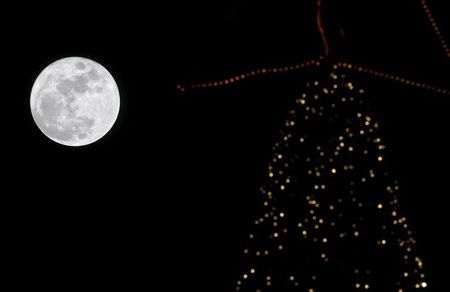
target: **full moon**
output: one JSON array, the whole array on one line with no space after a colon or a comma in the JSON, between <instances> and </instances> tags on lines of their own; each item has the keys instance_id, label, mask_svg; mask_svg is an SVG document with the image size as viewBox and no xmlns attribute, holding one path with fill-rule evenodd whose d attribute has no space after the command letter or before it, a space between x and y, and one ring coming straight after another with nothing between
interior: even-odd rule
<instances>
[{"instance_id":1,"label":"full moon","mask_svg":"<svg viewBox=\"0 0 450 292\"><path fill-rule=\"evenodd\" d=\"M49 138L58 143L69 146L81 146L93 143L103 137L112 127L118 116L120 104L120 97L117 85L111 74L100 64L89 59L78 57L70 57L56 61L45 68L37 78L32 88L30 100L31 113L38 128Z\"/></svg>"}]
</instances>

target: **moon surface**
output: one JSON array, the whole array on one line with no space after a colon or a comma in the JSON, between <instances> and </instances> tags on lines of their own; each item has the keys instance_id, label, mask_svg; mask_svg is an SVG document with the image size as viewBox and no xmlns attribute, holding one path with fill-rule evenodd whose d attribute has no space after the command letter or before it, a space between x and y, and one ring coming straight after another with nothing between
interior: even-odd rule
<instances>
[{"instance_id":1,"label":"moon surface","mask_svg":"<svg viewBox=\"0 0 450 292\"><path fill-rule=\"evenodd\" d=\"M93 143L103 137L113 126L118 116L120 104L120 97L117 85L111 74L100 64L90 59L78 57L70 57L56 61L45 68L37 78L32 88L30 100L30 105L33 118L39 129L49 138L58 143L69 146L81 146Z\"/></svg>"}]
</instances>

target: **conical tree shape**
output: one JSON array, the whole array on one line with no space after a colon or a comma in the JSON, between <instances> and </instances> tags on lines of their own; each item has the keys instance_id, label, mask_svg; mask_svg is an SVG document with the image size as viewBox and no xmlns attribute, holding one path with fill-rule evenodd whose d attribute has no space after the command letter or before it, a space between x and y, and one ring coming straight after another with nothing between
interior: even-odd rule
<instances>
[{"instance_id":1,"label":"conical tree shape","mask_svg":"<svg viewBox=\"0 0 450 292\"><path fill-rule=\"evenodd\" d=\"M429 288L423 269L423 262L416 252L416 241L399 206L399 184L388 171L387 154L379 123L367 103L364 90L343 74L335 72L316 81L309 82L300 94L283 125L279 141L274 144L272 157L267 172L267 184L261 188L259 216L255 219L244 250L242 268L235 285L235 291L360 291L402 292Z\"/></svg>"}]
</instances>

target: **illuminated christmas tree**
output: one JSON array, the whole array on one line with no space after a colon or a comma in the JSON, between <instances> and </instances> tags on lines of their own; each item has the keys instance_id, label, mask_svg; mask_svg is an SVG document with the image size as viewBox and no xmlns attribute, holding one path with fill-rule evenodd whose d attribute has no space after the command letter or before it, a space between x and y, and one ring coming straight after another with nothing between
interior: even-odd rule
<instances>
[{"instance_id":1,"label":"illuminated christmas tree","mask_svg":"<svg viewBox=\"0 0 450 292\"><path fill-rule=\"evenodd\" d=\"M329 22L334 38L329 38L323 21L322 0L317 0L317 28L323 44L323 55L300 63L275 66L264 66L232 75L227 78L177 85L178 91L182 93L190 91L228 87L249 79L315 69L321 71L317 77L304 85L282 126L278 140L273 144L273 153L268 166L265 185L260 188L258 214L254 219L242 255L238 277L233 284L235 291L277 292L290 291L360 291L404 292L415 290L430 290L431 286L424 271L424 261L419 255L413 233L399 204L401 193L399 183L391 171L391 157L383 135L382 128L364 90L357 85L357 77L365 76L398 84L405 87L450 97L450 90L422 81L356 64L350 60L342 60L338 54L330 58L331 47L339 45L343 30L338 20ZM427 19L446 57L450 57L448 45L432 13L427 0L420 0ZM336 13L331 6L328 16L335 17Z\"/></svg>"},{"instance_id":2,"label":"illuminated christmas tree","mask_svg":"<svg viewBox=\"0 0 450 292\"><path fill-rule=\"evenodd\" d=\"M399 207L399 183L389 172L389 155L376 117L367 102L366 93L348 76L338 69L329 75L306 84L304 91L300 93L282 126L279 139L273 146L273 154L267 170L267 182L260 190L259 215L255 218L243 254L242 268L235 286L235 291L356 291L360 290L401 292L428 288L422 258L417 254L416 243L406 219Z\"/></svg>"}]
</instances>

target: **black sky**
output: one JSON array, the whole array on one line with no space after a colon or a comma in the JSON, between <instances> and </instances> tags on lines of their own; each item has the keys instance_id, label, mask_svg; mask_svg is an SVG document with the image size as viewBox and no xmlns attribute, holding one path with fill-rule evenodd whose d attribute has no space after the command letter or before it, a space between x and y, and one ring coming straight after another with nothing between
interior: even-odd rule
<instances>
[{"instance_id":1,"label":"black sky","mask_svg":"<svg viewBox=\"0 0 450 292\"><path fill-rule=\"evenodd\" d=\"M258 188L262 183L272 143L289 104L308 79L308 72L260 77L220 90L206 90L180 95L175 90L176 83L225 77L231 74L263 66L297 63L320 55L322 47L315 23L315 1L295 1L217 0L209 3L185 3L145 4L128 2L92 1L65 2L41 1L37 4L14 4L3 9L1 22L3 59L4 117L2 193L4 255L8 277L17 289L38 287L59 291L74 287L110 288L115 287L162 287L158 291L226 291L238 267L238 253L252 218ZM437 292L448 289L445 265L450 259L446 234L450 222L447 203L450 154L448 110L449 98L362 76L359 81L366 89L384 124L388 142L398 160L394 162L403 190L402 203L417 234L420 251L429 262L431 279ZM350 60L374 68L407 76L449 88L449 64L417 1L397 0L325 1L328 26L341 22L348 35L346 42L335 47L333 58ZM115 126L103 139L89 146L77 148L63 147L46 138L34 124L29 108L29 96L34 80L42 69L55 60L69 56L83 56L102 63L116 79L121 93L121 110ZM449 10L442 1L430 1L446 38L450 39Z\"/></svg>"}]
</instances>

